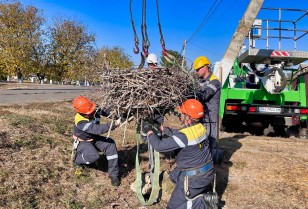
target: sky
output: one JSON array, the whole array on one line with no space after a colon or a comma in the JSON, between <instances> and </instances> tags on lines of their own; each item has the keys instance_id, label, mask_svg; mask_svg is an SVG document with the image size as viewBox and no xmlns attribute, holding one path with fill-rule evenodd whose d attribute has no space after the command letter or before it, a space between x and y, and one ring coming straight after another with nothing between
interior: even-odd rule
<instances>
[{"instance_id":1,"label":"sky","mask_svg":"<svg viewBox=\"0 0 308 209\"><path fill-rule=\"evenodd\" d=\"M183 53L183 46L185 39L187 43L185 55L189 66L195 58L202 55L206 56L213 62L220 61L224 54L237 27L250 1L248 0L194 0L190 1L178 0L158 0L160 21L165 42L166 48ZM43 11L43 15L46 19L47 23L51 24L53 18L60 16L66 18L71 18L76 19L87 26L88 31L96 35L96 47L106 46L111 47L120 47L124 49L124 52L130 56L137 66L140 62L140 54L133 54L134 41L134 37L129 10L130 0L109 1L105 0L20 0L23 4L35 6ZM149 53L154 53L160 56L161 52L160 35L158 25L158 19L156 7L156 0L148 0L146 3L146 17L147 31L150 43ZM265 0L262 7L273 8L277 8L308 9L308 0ZM139 40L139 48L142 49L142 36L141 32L142 12L142 0L132 0L132 6L133 18ZM297 42L297 50L307 50L308 42L308 34ZM260 11L259 17L279 19L277 10L270 13ZM282 18L289 19L295 18L304 13L282 12ZM298 28L308 30L308 15L298 24ZM283 47L287 50L293 49L293 42L288 41ZM278 40L270 42L272 48L278 48Z\"/></svg>"}]
</instances>

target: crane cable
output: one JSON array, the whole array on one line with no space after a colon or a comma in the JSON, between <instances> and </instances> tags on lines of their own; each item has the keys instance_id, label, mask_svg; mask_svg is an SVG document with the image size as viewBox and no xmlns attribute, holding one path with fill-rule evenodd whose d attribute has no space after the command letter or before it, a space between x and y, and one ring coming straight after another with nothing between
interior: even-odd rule
<instances>
[{"instance_id":1,"label":"crane cable","mask_svg":"<svg viewBox=\"0 0 308 209\"><path fill-rule=\"evenodd\" d=\"M143 0L142 3L142 22L141 26L142 36L142 42L143 54L146 58L148 55L148 51L150 44L150 42L148 38L146 22L146 0Z\"/></svg>"},{"instance_id":2,"label":"crane cable","mask_svg":"<svg viewBox=\"0 0 308 209\"><path fill-rule=\"evenodd\" d=\"M146 14L145 10L146 6L146 0L143 0L142 9L142 23L141 27L142 33L142 47L143 51L141 52L140 52L139 47L139 38L138 38L134 22L132 11L132 0L130 0L130 12L131 22L134 34L134 40L135 48L133 48L134 53L136 54L140 53L141 57L141 61L138 68L140 69L143 68L145 61L145 57L149 56L148 55L148 49L150 45L150 44L147 33L146 22Z\"/></svg>"},{"instance_id":3,"label":"crane cable","mask_svg":"<svg viewBox=\"0 0 308 209\"><path fill-rule=\"evenodd\" d=\"M131 22L134 34L134 40L135 48L133 48L133 52L136 54L140 53L139 52L139 39L137 35L134 22L133 18L132 9L132 0L130 0L130 12Z\"/></svg>"},{"instance_id":4,"label":"crane cable","mask_svg":"<svg viewBox=\"0 0 308 209\"><path fill-rule=\"evenodd\" d=\"M166 60L170 63L174 63L175 61L175 57L173 55L169 54L165 47L165 43L162 31L160 20L159 7L158 0L156 0L156 5L158 21L158 25L160 34L160 41L162 48L162 54Z\"/></svg>"}]
</instances>

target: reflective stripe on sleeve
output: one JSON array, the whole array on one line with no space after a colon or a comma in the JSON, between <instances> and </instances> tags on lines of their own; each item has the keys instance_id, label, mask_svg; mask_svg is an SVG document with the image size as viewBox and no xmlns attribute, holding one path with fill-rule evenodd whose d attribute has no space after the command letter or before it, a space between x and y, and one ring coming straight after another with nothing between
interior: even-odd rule
<instances>
[{"instance_id":1,"label":"reflective stripe on sleeve","mask_svg":"<svg viewBox=\"0 0 308 209\"><path fill-rule=\"evenodd\" d=\"M114 154L116 155L106 156L107 160L110 160L118 158L118 154Z\"/></svg>"},{"instance_id":2,"label":"reflective stripe on sleeve","mask_svg":"<svg viewBox=\"0 0 308 209\"><path fill-rule=\"evenodd\" d=\"M205 134L201 136L200 137L193 140L188 140L188 144L187 145L189 146L198 144L202 142L206 139L207 139L208 135L206 134Z\"/></svg>"},{"instance_id":3,"label":"reflective stripe on sleeve","mask_svg":"<svg viewBox=\"0 0 308 209\"><path fill-rule=\"evenodd\" d=\"M214 90L215 91L217 91L217 89L213 84L209 84L206 86Z\"/></svg>"},{"instance_id":4,"label":"reflective stripe on sleeve","mask_svg":"<svg viewBox=\"0 0 308 209\"><path fill-rule=\"evenodd\" d=\"M84 157L84 156L82 152L81 156L86 163L86 164L90 164Z\"/></svg>"},{"instance_id":5,"label":"reflective stripe on sleeve","mask_svg":"<svg viewBox=\"0 0 308 209\"><path fill-rule=\"evenodd\" d=\"M181 139L173 135L172 137L178 145L182 148L186 147L185 146L185 145L181 140Z\"/></svg>"},{"instance_id":6,"label":"reflective stripe on sleeve","mask_svg":"<svg viewBox=\"0 0 308 209\"><path fill-rule=\"evenodd\" d=\"M88 128L92 123L88 123L83 127L82 131L86 131Z\"/></svg>"}]
</instances>

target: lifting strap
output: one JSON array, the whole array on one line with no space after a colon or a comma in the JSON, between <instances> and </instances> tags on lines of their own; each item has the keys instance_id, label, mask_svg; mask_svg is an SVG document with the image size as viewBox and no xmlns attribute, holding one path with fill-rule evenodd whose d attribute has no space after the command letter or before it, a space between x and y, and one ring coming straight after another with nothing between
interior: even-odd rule
<instances>
[{"instance_id":1,"label":"lifting strap","mask_svg":"<svg viewBox=\"0 0 308 209\"><path fill-rule=\"evenodd\" d=\"M140 169L139 160L139 145L141 141L140 133L142 125L142 124L138 123L137 126L137 133L136 138L137 148L135 165L136 171L136 186L137 196L141 204L145 206L151 205L157 202L158 197L160 188L159 186L159 182L160 164L159 152L155 151L149 144L149 157L151 165L150 164L151 168L150 170L151 174L151 182L152 188L151 193L149 199L146 200L142 194L142 174Z\"/></svg>"}]
</instances>

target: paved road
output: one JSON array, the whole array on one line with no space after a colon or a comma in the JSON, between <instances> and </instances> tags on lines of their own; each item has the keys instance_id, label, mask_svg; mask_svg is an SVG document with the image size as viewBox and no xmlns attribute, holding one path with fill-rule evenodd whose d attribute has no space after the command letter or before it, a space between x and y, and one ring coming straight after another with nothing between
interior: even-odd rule
<instances>
[{"instance_id":1,"label":"paved road","mask_svg":"<svg viewBox=\"0 0 308 209\"><path fill-rule=\"evenodd\" d=\"M0 106L6 105L19 104L24 104L36 102L52 102L59 101L70 100L79 95L89 96L97 87L73 86L75 85L55 85L45 84L43 85L20 86L22 88L13 88L4 90L0 90Z\"/></svg>"}]
</instances>

